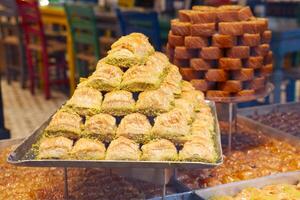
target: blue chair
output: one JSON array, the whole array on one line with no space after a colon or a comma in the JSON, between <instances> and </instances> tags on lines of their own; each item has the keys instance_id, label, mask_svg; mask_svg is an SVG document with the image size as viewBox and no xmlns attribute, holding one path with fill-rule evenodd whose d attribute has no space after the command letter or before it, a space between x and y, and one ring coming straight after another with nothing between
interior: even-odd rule
<instances>
[{"instance_id":1,"label":"blue chair","mask_svg":"<svg viewBox=\"0 0 300 200\"><path fill-rule=\"evenodd\" d=\"M122 35L126 35L131 33L134 32L139 32L144 34L149 37L151 42L154 46L156 50L160 51L161 49L160 27L159 24L158 16L156 12L149 12L127 11L122 11L118 8L116 11L119 21Z\"/></svg>"}]
</instances>

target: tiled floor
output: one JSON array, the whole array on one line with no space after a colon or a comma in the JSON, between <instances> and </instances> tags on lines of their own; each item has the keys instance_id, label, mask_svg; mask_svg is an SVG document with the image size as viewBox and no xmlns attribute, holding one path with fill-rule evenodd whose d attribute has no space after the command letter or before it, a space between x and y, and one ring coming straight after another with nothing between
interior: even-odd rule
<instances>
[{"instance_id":1,"label":"tiled floor","mask_svg":"<svg viewBox=\"0 0 300 200\"><path fill-rule=\"evenodd\" d=\"M49 100L45 100L43 93L39 91L33 96L28 89L21 89L20 85L16 82L14 82L9 86L5 80L1 82L2 86L2 90L4 105L5 127L10 130L12 138L20 138L25 137L31 134L33 130L43 123L49 116L53 113L64 103L67 98L67 96L61 93L53 91L52 94L53 97Z\"/></svg>"}]
</instances>

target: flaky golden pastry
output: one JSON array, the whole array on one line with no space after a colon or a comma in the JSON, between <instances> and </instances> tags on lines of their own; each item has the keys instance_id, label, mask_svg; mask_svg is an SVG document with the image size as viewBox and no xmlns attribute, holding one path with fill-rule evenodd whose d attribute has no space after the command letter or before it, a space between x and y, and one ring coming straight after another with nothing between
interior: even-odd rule
<instances>
[{"instance_id":1,"label":"flaky golden pastry","mask_svg":"<svg viewBox=\"0 0 300 200\"><path fill-rule=\"evenodd\" d=\"M193 90L189 91L186 91L181 93L181 98L186 100L190 102L194 105L195 111L199 111L200 107L201 107L201 103L205 102L204 101L204 96L203 92L202 92L198 90Z\"/></svg>"},{"instance_id":2,"label":"flaky golden pastry","mask_svg":"<svg viewBox=\"0 0 300 200\"><path fill-rule=\"evenodd\" d=\"M181 88L182 92L185 92L195 90L195 89L191 83L187 81L183 80L181 82Z\"/></svg>"},{"instance_id":3,"label":"flaky golden pastry","mask_svg":"<svg viewBox=\"0 0 300 200\"><path fill-rule=\"evenodd\" d=\"M106 113L117 116L122 116L133 112L135 108L135 102L131 93L127 91L121 90L119 91L113 91L106 94L101 108L103 113Z\"/></svg>"},{"instance_id":4,"label":"flaky golden pastry","mask_svg":"<svg viewBox=\"0 0 300 200\"><path fill-rule=\"evenodd\" d=\"M86 138L82 138L77 141L72 149L71 153L71 157L75 159L82 160L101 160L105 158L105 152L106 150L104 144L96 140Z\"/></svg>"},{"instance_id":5,"label":"flaky golden pastry","mask_svg":"<svg viewBox=\"0 0 300 200\"><path fill-rule=\"evenodd\" d=\"M39 148L39 152L37 156L38 159L65 159L69 157L69 152L71 151L73 143L73 141L67 138L61 136L57 137L43 138L40 143Z\"/></svg>"},{"instance_id":6,"label":"flaky golden pastry","mask_svg":"<svg viewBox=\"0 0 300 200\"><path fill-rule=\"evenodd\" d=\"M176 109L174 109L167 113L160 114L160 115L156 117L154 127L153 125L152 131L153 137L157 138L161 138L170 140L176 143L180 143L181 138L189 134L190 130L190 126L188 124L188 120L180 109L174 108Z\"/></svg>"},{"instance_id":7,"label":"flaky golden pastry","mask_svg":"<svg viewBox=\"0 0 300 200\"><path fill-rule=\"evenodd\" d=\"M175 95L179 95L181 92L181 83L182 77L177 66L173 65L170 65L168 72L168 73L162 82L161 87L161 89L165 90L165 92L170 92L174 94Z\"/></svg>"},{"instance_id":8,"label":"flaky golden pastry","mask_svg":"<svg viewBox=\"0 0 300 200\"><path fill-rule=\"evenodd\" d=\"M142 155L141 159L143 160L154 161L173 161L177 159L177 150L174 144L168 140L164 139L160 139L158 140L154 140L142 146Z\"/></svg>"},{"instance_id":9,"label":"flaky golden pastry","mask_svg":"<svg viewBox=\"0 0 300 200\"><path fill-rule=\"evenodd\" d=\"M46 128L45 130L45 134L51 136L63 136L71 139L75 139L80 137L81 133L81 129L82 121L81 117L77 114L73 112L68 112L64 110L59 110L52 118L49 124Z\"/></svg>"},{"instance_id":10,"label":"flaky golden pastry","mask_svg":"<svg viewBox=\"0 0 300 200\"><path fill-rule=\"evenodd\" d=\"M78 113L80 115L84 116L89 115L93 115L99 113L100 113L101 106L102 100L102 96L101 92L95 89L87 87L80 87L75 90L75 91L71 99L66 102L66 107L71 109Z\"/></svg>"},{"instance_id":11,"label":"flaky golden pastry","mask_svg":"<svg viewBox=\"0 0 300 200\"><path fill-rule=\"evenodd\" d=\"M112 116L108 114L105 114L101 113L87 118L86 120L84 128L84 135L88 136L89 137L100 139L102 141L109 142L114 138L117 126L116 125L116 119Z\"/></svg>"},{"instance_id":12,"label":"flaky golden pastry","mask_svg":"<svg viewBox=\"0 0 300 200\"><path fill-rule=\"evenodd\" d=\"M106 158L106 160L139 160L140 156L140 154L139 145L132 140L126 138L121 136L121 137L118 138L112 141L107 149Z\"/></svg>"},{"instance_id":13,"label":"flaky golden pastry","mask_svg":"<svg viewBox=\"0 0 300 200\"><path fill-rule=\"evenodd\" d=\"M216 162L217 158L217 154L215 148L214 143L212 139L208 141L203 139L201 136L194 136L194 137L189 140L191 141L186 142L183 147L181 151L179 151L179 158L180 160L200 162L202 161L209 162Z\"/></svg>"},{"instance_id":14,"label":"flaky golden pastry","mask_svg":"<svg viewBox=\"0 0 300 200\"><path fill-rule=\"evenodd\" d=\"M133 114L126 115L121 121L117 129L116 134L117 137L123 136L127 138L131 139L139 143L143 143L148 140L150 139L150 131L152 127L146 116L142 114L138 113L131 113Z\"/></svg>"},{"instance_id":15,"label":"flaky golden pastry","mask_svg":"<svg viewBox=\"0 0 300 200\"><path fill-rule=\"evenodd\" d=\"M139 94L138 100L136 106L136 110L146 115L154 116L160 113L168 112L173 106L174 102L174 98L173 94L171 94L167 93L162 90L158 89L160 90L152 90L143 92Z\"/></svg>"},{"instance_id":16,"label":"flaky golden pastry","mask_svg":"<svg viewBox=\"0 0 300 200\"><path fill-rule=\"evenodd\" d=\"M183 113L184 116L186 116L189 122L193 120L195 116L194 108L194 104L189 101L185 100L186 99L178 98L180 99L175 99L175 108L180 109Z\"/></svg>"}]
</instances>

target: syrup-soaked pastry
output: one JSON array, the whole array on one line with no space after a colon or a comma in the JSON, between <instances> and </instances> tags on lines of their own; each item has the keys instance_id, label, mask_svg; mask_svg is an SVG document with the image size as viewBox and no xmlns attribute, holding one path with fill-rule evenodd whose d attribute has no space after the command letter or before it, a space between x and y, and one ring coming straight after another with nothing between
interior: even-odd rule
<instances>
[{"instance_id":1,"label":"syrup-soaked pastry","mask_svg":"<svg viewBox=\"0 0 300 200\"><path fill-rule=\"evenodd\" d=\"M119 91L113 91L105 94L105 97L101 108L103 113L105 113L117 116L121 116L131 113L135 110L135 102L131 93L127 91L121 90Z\"/></svg>"},{"instance_id":2,"label":"syrup-soaked pastry","mask_svg":"<svg viewBox=\"0 0 300 200\"><path fill-rule=\"evenodd\" d=\"M49 124L46 128L44 133L48 136L63 136L67 138L74 139L76 139L80 137L81 133L82 119L78 114L74 112L70 112L63 109L59 110L55 115L54 114Z\"/></svg>"},{"instance_id":3,"label":"syrup-soaked pastry","mask_svg":"<svg viewBox=\"0 0 300 200\"><path fill-rule=\"evenodd\" d=\"M217 8L217 18L219 22L232 22L239 21L239 11L241 8L240 6L236 7L237 6L221 6Z\"/></svg>"},{"instance_id":4,"label":"syrup-soaked pastry","mask_svg":"<svg viewBox=\"0 0 300 200\"><path fill-rule=\"evenodd\" d=\"M226 72L222 69L210 69L210 71L209 69L205 75L205 79L209 81L219 82L223 82L227 80L228 78L228 76L227 72Z\"/></svg>"},{"instance_id":5,"label":"syrup-soaked pastry","mask_svg":"<svg viewBox=\"0 0 300 200\"><path fill-rule=\"evenodd\" d=\"M168 58L165 54L156 51L155 53L148 57L148 58L145 65L152 71L153 70L159 73L161 73L168 69L170 63Z\"/></svg>"},{"instance_id":6,"label":"syrup-soaked pastry","mask_svg":"<svg viewBox=\"0 0 300 200\"><path fill-rule=\"evenodd\" d=\"M215 34L214 34L212 38L212 46L213 46L221 48L230 48L236 45L237 43L237 38L231 35Z\"/></svg>"},{"instance_id":7,"label":"syrup-soaked pastry","mask_svg":"<svg viewBox=\"0 0 300 200\"><path fill-rule=\"evenodd\" d=\"M234 58L238 58L243 59L248 58L250 55L250 48L247 46L236 46L231 48L226 51L228 57Z\"/></svg>"},{"instance_id":8,"label":"syrup-soaked pastry","mask_svg":"<svg viewBox=\"0 0 300 200\"><path fill-rule=\"evenodd\" d=\"M118 138L112 141L108 147L106 153L106 160L139 160L140 156L141 153L139 149L139 145L135 142L134 141L127 138L121 136L121 137Z\"/></svg>"},{"instance_id":9,"label":"syrup-soaked pastry","mask_svg":"<svg viewBox=\"0 0 300 200\"><path fill-rule=\"evenodd\" d=\"M203 47L200 52L200 54L201 58L209 60L219 59L223 56L223 52L222 49L221 49L217 47Z\"/></svg>"},{"instance_id":10,"label":"syrup-soaked pastry","mask_svg":"<svg viewBox=\"0 0 300 200\"><path fill-rule=\"evenodd\" d=\"M144 35L140 33L132 33L130 34L122 37L112 44L111 49L112 50L108 51L108 55L105 59L105 61L109 64L114 65L120 67L130 67L136 65L143 64L146 60L148 56L154 53L154 49L150 43L149 44L148 38Z\"/></svg>"},{"instance_id":11,"label":"syrup-soaked pastry","mask_svg":"<svg viewBox=\"0 0 300 200\"><path fill-rule=\"evenodd\" d=\"M191 35L194 36L198 36L209 37L213 35L216 31L216 27L215 23L203 23L201 24L192 24L191 27Z\"/></svg>"},{"instance_id":12,"label":"syrup-soaked pastry","mask_svg":"<svg viewBox=\"0 0 300 200\"><path fill-rule=\"evenodd\" d=\"M241 40L241 45L252 47L260 45L261 41L261 37L260 34L256 33L258 34L252 34L246 33L242 35Z\"/></svg>"},{"instance_id":13,"label":"syrup-soaked pastry","mask_svg":"<svg viewBox=\"0 0 300 200\"><path fill-rule=\"evenodd\" d=\"M249 57L246 61L246 67L256 69L261 68L263 64L263 57L261 56L251 56L253 57Z\"/></svg>"},{"instance_id":14,"label":"syrup-soaked pastry","mask_svg":"<svg viewBox=\"0 0 300 200\"><path fill-rule=\"evenodd\" d=\"M189 81L193 79L196 79L200 78L200 72L195 70L191 68L180 68L179 70L184 80L189 80Z\"/></svg>"},{"instance_id":15,"label":"syrup-soaked pastry","mask_svg":"<svg viewBox=\"0 0 300 200\"><path fill-rule=\"evenodd\" d=\"M258 78L254 78L251 82L250 85L251 89L256 90L258 90L264 88L265 84L265 77L256 77Z\"/></svg>"},{"instance_id":16,"label":"syrup-soaked pastry","mask_svg":"<svg viewBox=\"0 0 300 200\"><path fill-rule=\"evenodd\" d=\"M268 19L266 18L260 18L258 17L253 19L257 21L261 24L262 30L263 33L265 31L268 30Z\"/></svg>"},{"instance_id":17,"label":"syrup-soaked pastry","mask_svg":"<svg viewBox=\"0 0 300 200\"><path fill-rule=\"evenodd\" d=\"M233 79L243 81L248 81L253 79L254 77L254 70L251 68L242 68L242 69L234 71L232 71L232 75Z\"/></svg>"},{"instance_id":18,"label":"syrup-soaked pastry","mask_svg":"<svg viewBox=\"0 0 300 200\"><path fill-rule=\"evenodd\" d=\"M112 116L108 114L105 114L102 113L86 118L84 129L84 135L85 135L91 138L95 138L100 140L102 141L109 142L115 137L116 127L117 129L116 123L116 119Z\"/></svg>"},{"instance_id":19,"label":"syrup-soaked pastry","mask_svg":"<svg viewBox=\"0 0 300 200\"><path fill-rule=\"evenodd\" d=\"M163 74L163 72L159 73L160 72L155 71L155 68L148 67L144 65L140 66L138 65L132 67L125 72L123 78L122 82L120 86L122 90L124 90L134 92L143 91L147 89L157 89L159 86L162 80Z\"/></svg>"},{"instance_id":20,"label":"syrup-soaked pastry","mask_svg":"<svg viewBox=\"0 0 300 200\"><path fill-rule=\"evenodd\" d=\"M259 20L255 19L256 20L247 21L243 22L243 29L244 33L255 34L261 33L267 29L266 24L267 23L263 20Z\"/></svg>"},{"instance_id":21,"label":"syrup-soaked pastry","mask_svg":"<svg viewBox=\"0 0 300 200\"><path fill-rule=\"evenodd\" d=\"M195 114L194 109L195 111L194 105L193 103L185 99L179 98L180 99L175 99L174 104L175 102L175 108L176 108L182 111L184 115L184 117L185 115L190 123L194 118Z\"/></svg>"},{"instance_id":22,"label":"syrup-soaked pastry","mask_svg":"<svg viewBox=\"0 0 300 200\"><path fill-rule=\"evenodd\" d=\"M243 22L220 22L218 25L219 29L219 33L222 34L235 36L239 36L244 34L243 26Z\"/></svg>"},{"instance_id":23,"label":"syrup-soaked pastry","mask_svg":"<svg viewBox=\"0 0 300 200\"><path fill-rule=\"evenodd\" d=\"M215 11L195 11L191 12L190 18L192 23L194 24L211 23L215 23L217 19L217 12Z\"/></svg>"},{"instance_id":24,"label":"syrup-soaked pastry","mask_svg":"<svg viewBox=\"0 0 300 200\"><path fill-rule=\"evenodd\" d=\"M228 80L225 82L219 83L219 86L218 87L220 90L227 91L231 93L235 93L240 91L241 89L242 91L242 82L238 80Z\"/></svg>"},{"instance_id":25,"label":"syrup-soaked pastry","mask_svg":"<svg viewBox=\"0 0 300 200\"><path fill-rule=\"evenodd\" d=\"M261 75L266 76L270 76L272 74L273 70L273 64L268 64L266 65L265 65L261 68L260 73L261 71Z\"/></svg>"},{"instance_id":26,"label":"syrup-soaked pastry","mask_svg":"<svg viewBox=\"0 0 300 200\"><path fill-rule=\"evenodd\" d=\"M269 53L264 57L264 64L272 64L273 62L273 55L272 51L267 52Z\"/></svg>"},{"instance_id":27,"label":"syrup-soaked pastry","mask_svg":"<svg viewBox=\"0 0 300 200\"><path fill-rule=\"evenodd\" d=\"M215 84L213 83L215 82L208 82L207 80L201 79L193 79L190 81L192 84L196 89L201 91L204 92L208 90L209 90L213 89Z\"/></svg>"},{"instance_id":28,"label":"syrup-soaked pastry","mask_svg":"<svg viewBox=\"0 0 300 200\"><path fill-rule=\"evenodd\" d=\"M271 42L272 36L272 31L268 30L267 30L262 33L262 37L261 40L262 38L262 43L269 44Z\"/></svg>"},{"instance_id":29,"label":"syrup-soaked pastry","mask_svg":"<svg viewBox=\"0 0 300 200\"><path fill-rule=\"evenodd\" d=\"M178 46L176 47L175 48L175 53L174 58L179 59L189 59L195 57L197 54L197 50L192 49L182 46Z\"/></svg>"},{"instance_id":30,"label":"syrup-soaked pastry","mask_svg":"<svg viewBox=\"0 0 300 200\"><path fill-rule=\"evenodd\" d=\"M171 32L173 31L169 31L168 37L168 41L169 45L173 46L174 47L179 46L183 46L184 44L184 36L176 35Z\"/></svg>"},{"instance_id":31,"label":"syrup-soaked pastry","mask_svg":"<svg viewBox=\"0 0 300 200\"><path fill-rule=\"evenodd\" d=\"M117 129L116 133L116 137L120 137L121 136L131 139L138 143L144 143L150 139L150 131L152 127L146 116L142 114L138 113L131 113L133 114L126 115L121 121Z\"/></svg>"},{"instance_id":32,"label":"syrup-soaked pastry","mask_svg":"<svg viewBox=\"0 0 300 200\"><path fill-rule=\"evenodd\" d=\"M105 153L106 149L103 143L96 140L95 139L81 138L75 144L70 153L72 158L74 158L78 160L103 160L105 157Z\"/></svg>"},{"instance_id":33,"label":"syrup-soaked pastry","mask_svg":"<svg viewBox=\"0 0 300 200\"><path fill-rule=\"evenodd\" d=\"M205 121L202 119L198 119L196 118L192 124L191 129L191 136L187 136L186 138L187 140L191 137L197 136L201 137L204 141L210 142L212 137L214 133L214 127L213 118L208 119L211 121Z\"/></svg>"},{"instance_id":34,"label":"syrup-soaked pastry","mask_svg":"<svg viewBox=\"0 0 300 200\"><path fill-rule=\"evenodd\" d=\"M212 68L213 64L213 61L211 60L207 60L200 58L193 58L191 59L190 60L190 65L194 70L201 71L206 71L211 68Z\"/></svg>"},{"instance_id":35,"label":"syrup-soaked pastry","mask_svg":"<svg viewBox=\"0 0 300 200\"><path fill-rule=\"evenodd\" d=\"M59 136L60 137L55 137L45 138L41 139L40 146L39 144L39 149L37 157L39 159L67 159L69 156L69 152L71 151L73 143L73 141L65 137Z\"/></svg>"},{"instance_id":36,"label":"syrup-soaked pastry","mask_svg":"<svg viewBox=\"0 0 300 200\"><path fill-rule=\"evenodd\" d=\"M217 90L208 90L206 93L206 97L208 98L223 97L229 97L230 95L231 94L227 91Z\"/></svg>"},{"instance_id":37,"label":"syrup-soaked pastry","mask_svg":"<svg viewBox=\"0 0 300 200\"><path fill-rule=\"evenodd\" d=\"M192 10L201 11L205 11L205 12L209 11L210 12L217 11L217 8L212 6L208 6L196 5L197 6L192 6Z\"/></svg>"},{"instance_id":38,"label":"syrup-soaked pastry","mask_svg":"<svg viewBox=\"0 0 300 200\"><path fill-rule=\"evenodd\" d=\"M187 22L181 22L177 19L173 19L175 20L171 20L171 30L174 35L185 36L186 36L190 35L191 31L191 23Z\"/></svg>"},{"instance_id":39,"label":"syrup-soaked pastry","mask_svg":"<svg viewBox=\"0 0 300 200\"><path fill-rule=\"evenodd\" d=\"M191 20L191 16L193 12L192 10L179 10L178 13L178 17L180 22L190 22Z\"/></svg>"},{"instance_id":40,"label":"syrup-soaked pastry","mask_svg":"<svg viewBox=\"0 0 300 200\"><path fill-rule=\"evenodd\" d=\"M118 67L104 63L100 64L98 63L96 71L84 81L79 84L78 87L89 87L102 91L111 91L119 88L123 74L123 71Z\"/></svg>"},{"instance_id":41,"label":"syrup-soaked pastry","mask_svg":"<svg viewBox=\"0 0 300 200\"><path fill-rule=\"evenodd\" d=\"M177 109L175 108L169 112L161 114L155 118L155 122L151 132L154 138L168 139L169 140L176 143L180 143L181 138L189 134L190 130L190 126L188 124L188 119L184 114L181 109Z\"/></svg>"},{"instance_id":42,"label":"syrup-soaked pastry","mask_svg":"<svg viewBox=\"0 0 300 200\"><path fill-rule=\"evenodd\" d=\"M177 154L177 150L175 146L171 141L164 139L157 139L159 140L154 140L142 146L142 153L141 160L152 161L173 161L177 160L178 156Z\"/></svg>"},{"instance_id":43,"label":"syrup-soaked pastry","mask_svg":"<svg viewBox=\"0 0 300 200\"><path fill-rule=\"evenodd\" d=\"M238 96L251 96L255 95L255 90L251 89L245 89L247 90L242 90L236 93L235 95Z\"/></svg>"},{"instance_id":44,"label":"syrup-soaked pastry","mask_svg":"<svg viewBox=\"0 0 300 200\"><path fill-rule=\"evenodd\" d=\"M254 47L254 54L258 56L266 56L269 52L270 48L269 44L264 44L260 45L256 47Z\"/></svg>"},{"instance_id":45,"label":"syrup-soaked pastry","mask_svg":"<svg viewBox=\"0 0 300 200\"><path fill-rule=\"evenodd\" d=\"M181 94L181 98L186 100L194 105L194 107L195 111L199 111L200 107L201 109L201 105L204 101L204 93L198 90L190 90L188 91L183 91Z\"/></svg>"},{"instance_id":46,"label":"syrup-soaked pastry","mask_svg":"<svg viewBox=\"0 0 300 200\"><path fill-rule=\"evenodd\" d=\"M207 37L195 36L186 36L184 39L184 44L186 48L193 49L199 49L203 47L207 47L208 45L208 39Z\"/></svg>"},{"instance_id":47,"label":"syrup-soaked pastry","mask_svg":"<svg viewBox=\"0 0 300 200\"><path fill-rule=\"evenodd\" d=\"M174 96L168 92L166 92L162 89L157 89L159 90L153 90L145 91L139 94L138 100L136 104L136 108L138 112L142 113L148 116L154 116L158 114L170 111L172 109L174 102Z\"/></svg>"},{"instance_id":48,"label":"syrup-soaked pastry","mask_svg":"<svg viewBox=\"0 0 300 200\"><path fill-rule=\"evenodd\" d=\"M181 151L179 151L179 158L180 160L189 161L199 162L200 161L212 162L212 163L217 161L218 157L215 148L214 143L212 139L208 142L205 140L200 136L194 136L191 140L185 143Z\"/></svg>"},{"instance_id":49,"label":"syrup-soaked pastry","mask_svg":"<svg viewBox=\"0 0 300 200\"><path fill-rule=\"evenodd\" d=\"M85 116L93 115L99 113L100 113L102 100L102 95L100 91L96 89L87 87L78 87L75 91L73 95L70 100L67 101L65 107L75 111L76 112L80 115Z\"/></svg>"},{"instance_id":50,"label":"syrup-soaked pastry","mask_svg":"<svg viewBox=\"0 0 300 200\"><path fill-rule=\"evenodd\" d=\"M239 21L246 21L253 17L253 14L250 7L248 6L244 7L243 7L238 11L238 15Z\"/></svg>"},{"instance_id":51,"label":"syrup-soaked pastry","mask_svg":"<svg viewBox=\"0 0 300 200\"><path fill-rule=\"evenodd\" d=\"M166 76L162 82L160 88L164 90L166 91L164 92L169 92L175 95L179 95L181 92L181 85L182 77L177 66L173 65L170 65L168 74Z\"/></svg>"},{"instance_id":52,"label":"syrup-soaked pastry","mask_svg":"<svg viewBox=\"0 0 300 200\"><path fill-rule=\"evenodd\" d=\"M175 65L179 67L189 67L190 64L190 60L188 59L180 59L174 58L173 63Z\"/></svg>"},{"instance_id":53,"label":"syrup-soaked pastry","mask_svg":"<svg viewBox=\"0 0 300 200\"><path fill-rule=\"evenodd\" d=\"M241 59L237 58L230 58L224 57L219 59L219 67L220 69L229 70L234 70L241 69L242 67L242 63Z\"/></svg>"},{"instance_id":54,"label":"syrup-soaked pastry","mask_svg":"<svg viewBox=\"0 0 300 200\"><path fill-rule=\"evenodd\" d=\"M182 92L187 92L195 90L195 89L192 84L188 81L182 80L181 83L181 88Z\"/></svg>"},{"instance_id":55,"label":"syrup-soaked pastry","mask_svg":"<svg viewBox=\"0 0 300 200\"><path fill-rule=\"evenodd\" d=\"M170 61L170 62L174 62L175 48L176 47L172 47L169 43L167 43L166 48L166 53Z\"/></svg>"}]
</instances>

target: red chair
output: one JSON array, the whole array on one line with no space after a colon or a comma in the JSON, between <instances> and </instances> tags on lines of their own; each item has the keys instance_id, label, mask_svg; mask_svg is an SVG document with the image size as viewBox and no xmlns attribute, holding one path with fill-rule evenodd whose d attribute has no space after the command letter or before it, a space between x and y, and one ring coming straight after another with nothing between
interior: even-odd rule
<instances>
[{"instance_id":1,"label":"red chair","mask_svg":"<svg viewBox=\"0 0 300 200\"><path fill-rule=\"evenodd\" d=\"M46 40L43 23L42 22L37 1L29 0L17 0L18 11L21 18L21 28L22 28L25 41L25 47L27 62L29 79L30 83L30 90L33 95L35 91L36 78L39 78L37 64L33 62L37 60L37 56L34 58L35 53L39 52L41 55L42 64L41 75L42 82L44 87L44 91L46 99L50 99L50 86L53 84L67 84L68 82L66 72L66 68L65 55L66 47L65 43L60 42L56 40ZM56 77L53 81L50 71L56 73ZM56 67L53 70L49 67ZM56 60L53 62L51 61Z\"/></svg>"}]
</instances>

